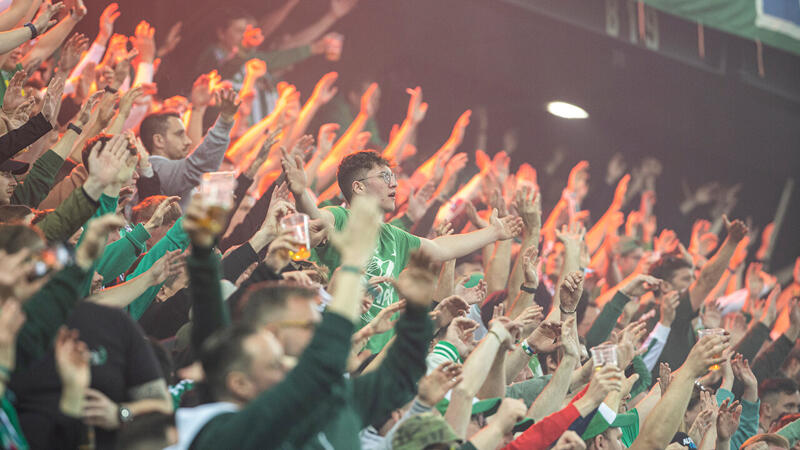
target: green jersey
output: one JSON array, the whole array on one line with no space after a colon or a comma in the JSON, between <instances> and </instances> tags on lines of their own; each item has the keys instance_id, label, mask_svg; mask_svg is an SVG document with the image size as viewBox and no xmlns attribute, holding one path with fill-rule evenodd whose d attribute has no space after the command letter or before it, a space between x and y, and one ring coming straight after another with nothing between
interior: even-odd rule
<instances>
[{"instance_id":1,"label":"green jersey","mask_svg":"<svg viewBox=\"0 0 800 450\"><path fill-rule=\"evenodd\" d=\"M365 270L365 282L372 277L380 276L397 278L406 265L411 251L420 247L420 239L399 228L389 224L382 224L379 236L379 241L374 254L367 263ZM383 283L380 288L372 292L374 299L373 305L366 313L361 316L361 328L368 323L384 308L398 301L399 297L393 286ZM341 264L339 252L331 245L316 248L312 255L312 259L327 266L331 273ZM333 214L335 230L340 231L346 223L350 214L349 210L340 206L324 208ZM374 353L378 353L394 334L394 329L385 333L372 337L367 344L367 349Z\"/></svg>"}]
</instances>

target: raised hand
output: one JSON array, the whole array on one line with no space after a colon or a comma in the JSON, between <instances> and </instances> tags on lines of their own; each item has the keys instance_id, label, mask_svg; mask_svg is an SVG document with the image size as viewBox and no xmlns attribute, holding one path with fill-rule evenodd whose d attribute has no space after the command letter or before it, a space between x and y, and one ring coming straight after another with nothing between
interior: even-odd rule
<instances>
[{"instance_id":1,"label":"raised hand","mask_svg":"<svg viewBox=\"0 0 800 450\"><path fill-rule=\"evenodd\" d=\"M234 121L236 114L241 103L237 93L231 89L222 89L218 91L218 105L220 108L220 118L225 122L230 123Z\"/></svg>"},{"instance_id":2,"label":"raised hand","mask_svg":"<svg viewBox=\"0 0 800 450\"><path fill-rule=\"evenodd\" d=\"M374 334L380 334L391 330L399 319L400 317L393 319L394 314L404 309L406 305L406 300L401 300L390 305L382 309L367 325Z\"/></svg>"},{"instance_id":3,"label":"raised hand","mask_svg":"<svg viewBox=\"0 0 800 450\"><path fill-rule=\"evenodd\" d=\"M312 95L313 98L321 105L327 104L337 93L339 89L332 85L338 80L338 72L329 72L322 77L316 85Z\"/></svg>"},{"instance_id":4,"label":"raised hand","mask_svg":"<svg viewBox=\"0 0 800 450\"><path fill-rule=\"evenodd\" d=\"M158 48L156 56L158 58L162 58L173 51L181 41L181 36L182 22L178 21L171 27L167 35L165 42L162 46Z\"/></svg>"},{"instance_id":5,"label":"raised hand","mask_svg":"<svg viewBox=\"0 0 800 450\"><path fill-rule=\"evenodd\" d=\"M103 95L105 91L97 91L87 98L84 102L80 110L73 121L73 122L77 127L82 128L88 124L90 120L92 111L94 107L98 102Z\"/></svg>"},{"instance_id":6,"label":"raised hand","mask_svg":"<svg viewBox=\"0 0 800 450\"><path fill-rule=\"evenodd\" d=\"M560 346L559 341L561 334L562 326L562 322L551 322L546 319L546 320L540 323L527 339L530 346L538 353L548 353L555 350Z\"/></svg>"},{"instance_id":7,"label":"raised hand","mask_svg":"<svg viewBox=\"0 0 800 450\"><path fill-rule=\"evenodd\" d=\"M21 105L26 101L26 97L23 94L23 87L27 78L27 74L23 69L15 73L9 82L3 99L2 110L7 114L11 114Z\"/></svg>"},{"instance_id":8,"label":"raised hand","mask_svg":"<svg viewBox=\"0 0 800 450\"><path fill-rule=\"evenodd\" d=\"M409 104L407 114L407 120L409 120L415 125L420 123L424 118L428 108L428 104L422 101L422 92L421 87L418 86L414 89L407 89L406 91L410 96Z\"/></svg>"},{"instance_id":9,"label":"raised hand","mask_svg":"<svg viewBox=\"0 0 800 450\"><path fill-rule=\"evenodd\" d=\"M566 430L561 436L552 448L552 450L586 450L586 444L577 433L571 430Z\"/></svg>"},{"instance_id":10,"label":"raised hand","mask_svg":"<svg viewBox=\"0 0 800 450\"><path fill-rule=\"evenodd\" d=\"M719 441L725 441L729 440L738 428L741 414L742 408L738 401L730 402L730 399L725 399L721 405L719 406L716 425L717 427L717 435Z\"/></svg>"},{"instance_id":11,"label":"raised hand","mask_svg":"<svg viewBox=\"0 0 800 450\"><path fill-rule=\"evenodd\" d=\"M413 251L410 256L406 267L400 274L397 281L393 283L400 297L415 305L425 307L429 306L433 298L436 287L436 274L431 260L420 251Z\"/></svg>"},{"instance_id":12,"label":"raised hand","mask_svg":"<svg viewBox=\"0 0 800 450\"><path fill-rule=\"evenodd\" d=\"M620 391L622 388L622 381L624 374L616 366L606 365L601 368L594 371L585 396L587 400L596 406L600 404L611 391Z\"/></svg>"},{"instance_id":13,"label":"raised hand","mask_svg":"<svg viewBox=\"0 0 800 450\"><path fill-rule=\"evenodd\" d=\"M215 80L218 81L219 75L214 71L212 72L207 74L203 74L198 77L193 84L193 85L190 97L193 108L205 108L211 103L213 92L213 87Z\"/></svg>"},{"instance_id":14,"label":"raised hand","mask_svg":"<svg viewBox=\"0 0 800 450\"><path fill-rule=\"evenodd\" d=\"M408 217L414 222L416 222L422 218L428 209L428 202L432 197L436 189L435 183L428 182L415 193L413 187L409 194L407 212Z\"/></svg>"},{"instance_id":15,"label":"raised hand","mask_svg":"<svg viewBox=\"0 0 800 450\"><path fill-rule=\"evenodd\" d=\"M439 329L447 327L454 318L466 316L467 312L469 309L469 304L457 294L446 298L437 304L431 314L432 318L436 324L435 328Z\"/></svg>"},{"instance_id":16,"label":"raised hand","mask_svg":"<svg viewBox=\"0 0 800 450\"><path fill-rule=\"evenodd\" d=\"M757 392L758 386L758 381L749 364L748 360L743 357L742 355L737 353L731 360L731 367L734 377L742 382L746 389L751 389L752 391Z\"/></svg>"},{"instance_id":17,"label":"raised hand","mask_svg":"<svg viewBox=\"0 0 800 450\"><path fill-rule=\"evenodd\" d=\"M129 115L134 104L143 94L145 88L143 85L139 85L130 89L126 92L122 96L119 103L119 114L125 116Z\"/></svg>"},{"instance_id":18,"label":"raised hand","mask_svg":"<svg viewBox=\"0 0 800 450\"><path fill-rule=\"evenodd\" d=\"M119 18L121 13L118 10L119 6L115 1L106 6L101 15L99 21L99 30L97 40L104 45L106 44L113 34L114 28L114 22Z\"/></svg>"},{"instance_id":19,"label":"raised hand","mask_svg":"<svg viewBox=\"0 0 800 450\"><path fill-rule=\"evenodd\" d=\"M537 246L534 245L525 249L522 255L522 265L524 272L524 282L527 288L537 289L539 284L539 276L538 272L539 258L539 251Z\"/></svg>"},{"instance_id":20,"label":"raised hand","mask_svg":"<svg viewBox=\"0 0 800 450\"><path fill-rule=\"evenodd\" d=\"M368 117L372 117L377 112L380 95L380 90L377 83L372 83L363 94L361 100L360 112Z\"/></svg>"},{"instance_id":21,"label":"raised hand","mask_svg":"<svg viewBox=\"0 0 800 450\"><path fill-rule=\"evenodd\" d=\"M505 316L499 316L501 317L496 317L489 323L490 334L495 334L500 341L500 345L501 349L509 350L513 350L521 332L521 326Z\"/></svg>"},{"instance_id":22,"label":"raised hand","mask_svg":"<svg viewBox=\"0 0 800 450\"><path fill-rule=\"evenodd\" d=\"M264 37L261 29L257 27L253 27L252 25L247 25L241 43L242 48L247 49L253 49L258 47L264 42Z\"/></svg>"},{"instance_id":23,"label":"raised hand","mask_svg":"<svg viewBox=\"0 0 800 450\"><path fill-rule=\"evenodd\" d=\"M163 225L164 224L164 220L168 213L172 211L176 211L180 214L180 207L179 205L180 197L176 196L170 196L161 201L148 221L143 225L148 232Z\"/></svg>"},{"instance_id":24,"label":"raised hand","mask_svg":"<svg viewBox=\"0 0 800 450\"><path fill-rule=\"evenodd\" d=\"M576 325L576 316L570 316L563 324L561 330L561 346L565 355L572 356L578 361L580 357L580 343L577 334L574 329Z\"/></svg>"},{"instance_id":25,"label":"raised hand","mask_svg":"<svg viewBox=\"0 0 800 450\"><path fill-rule=\"evenodd\" d=\"M580 248L587 230L579 223L573 223L568 226L564 224L560 230L555 230L556 237L567 247L572 246L576 248Z\"/></svg>"},{"instance_id":26,"label":"raised hand","mask_svg":"<svg viewBox=\"0 0 800 450\"><path fill-rule=\"evenodd\" d=\"M89 45L88 38L82 34L78 33L71 36L64 45L61 56L59 60L59 71L64 73L66 76L70 74L80 61L83 52L87 50Z\"/></svg>"},{"instance_id":27,"label":"raised hand","mask_svg":"<svg viewBox=\"0 0 800 450\"><path fill-rule=\"evenodd\" d=\"M288 265L291 260L289 253L305 243L296 239L292 230L284 230L269 244L264 263L276 273L279 273L282 269Z\"/></svg>"},{"instance_id":28,"label":"raised hand","mask_svg":"<svg viewBox=\"0 0 800 450\"><path fill-rule=\"evenodd\" d=\"M631 298L640 297L646 293L660 288L663 282L659 279L648 275L640 274L620 289L621 293Z\"/></svg>"},{"instance_id":29,"label":"raised hand","mask_svg":"<svg viewBox=\"0 0 800 450\"><path fill-rule=\"evenodd\" d=\"M612 202L612 208L615 210L619 210L624 204L626 196L628 190L628 186L631 178L630 174L625 174L620 180L616 188Z\"/></svg>"},{"instance_id":30,"label":"raised hand","mask_svg":"<svg viewBox=\"0 0 800 450\"><path fill-rule=\"evenodd\" d=\"M654 243L654 250L662 254L671 254L676 252L680 243L674 230L664 229L659 236Z\"/></svg>"},{"instance_id":31,"label":"raised hand","mask_svg":"<svg viewBox=\"0 0 800 450\"><path fill-rule=\"evenodd\" d=\"M462 372L463 368L461 364L458 364L451 361L445 361L430 373L420 379L418 385L418 392L417 396L420 402L428 406L434 406L440 402L451 389L460 383L463 379Z\"/></svg>"},{"instance_id":32,"label":"raised hand","mask_svg":"<svg viewBox=\"0 0 800 450\"><path fill-rule=\"evenodd\" d=\"M307 187L307 177L304 169L304 165L302 157L298 155L290 155L285 148L281 148L282 157L281 162L286 178L289 189L296 198L303 194Z\"/></svg>"},{"instance_id":33,"label":"raised hand","mask_svg":"<svg viewBox=\"0 0 800 450\"><path fill-rule=\"evenodd\" d=\"M625 369L630 365L636 355L643 353L647 349L642 349L641 344L647 334L646 322L641 321L632 323L625 327L619 335L617 346L618 346L618 360L619 367Z\"/></svg>"},{"instance_id":34,"label":"raised hand","mask_svg":"<svg viewBox=\"0 0 800 450\"><path fill-rule=\"evenodd\" d=\"M749 231L747 226L742 221L737 219L732 222L728 219L727 215L723 215L722 219L726 229L728 233L728 238L734 243L738 243L748 235Z\"/></svg>"},{"instance_id":35,"label":"raised hand","mask_svg":"<svg viewBox=\"0 0 800 450\"><path fill-rule=\"evenodd\" d=\"M481 279L477 284L469 288L464 287L463 282L456 285L454 293L464 299L469 305L478 304L482 304L485 299L486 299L488 287L485 279Z\"/></svg>"},{"instance_id":36,"label":"raised hand","mask_svg":"<svg viewBox=\"0 0 800 450\"><path fill-rule=\"evenodd\" d=\"M584 275L582 271L576 271L566 275L560 287L560 299L562 312L569 313L576 311L577 306L583 291L583 287Z\"/></svg>"},{"instance_id":37,"label":"raised hand","mask_svg":"<svg viewBox=\"0 0 800 450\"><path fill-rule=\"evenodd\" d=\"M492 419L497 425L504 435L510 434L515 424L523 419L527 411L527 408L523 400L518 399L508 398L504 398L501 403L498 410Z\"/></svg>"},{"instance_id":38,"label":"raised hand","mask_svg":"<svg viewBox=\"0 0 800 450\"><path fill-rule=\"evenodd\" d=\"M127 138L123 135L118 135L111 138L105 145L99 141L91 148L88 160L89 164L88 168L90 177L95 179L101 183L104 187L116 183L129 180L132 170L128 172L126 161L130 155L129 151L127 147L128 143ZM100 153L100 148L104 149Z\"/></svg>"},{"instance_id":39,"label":"raised hand","mask_svg":"<svg viewBox=\"0 0 800 450\"><path fill-rule=\"evenodd\" d=\"M722 363L724 360L722 353L729 346L730 337L726 335L722 336L716 335L706 335L694 345L681 369L686 369L690 376L697 378L706 374L710 366Z\"/></svg>"},{"instance_id":40,"label":"raised hand","mask_svg":"<svg viewBox=\"0 0 800 450\"><path fill-rule=\"evenodd\" d=\"M777 318L777 301L781 291L780 285L776 285L770 292L765 302L762 315L760 321L769 328L771 328Z\"/></svg>"},{"instance_id":41,"label":"raised hand","mask_svg":"<svg viewBox=\"0 0 800 450\"><path fill-rule=\"evenodd\" d=\"M366 196L356 196L351 204L350 215L348 222L341 232L331 234L330 241L341 254L342 265L352 265L356 267L362 267L373 254L377 243L378 234L382 223L381 216L376 199ZM413 292L414 299L406 298L410 301L415 301L417 292Z\"/></svg>"},{"instance_id":42,"label":"raised hand","mask_svg":"<svg viewBox=\"0 0 800 450\"><path fill-rule=\"evenodd\" d=\"M169 283L178 278L185 268L185 253L178 249L166 253L154 263L149 270L153 275L151 286L157 286L165 283Z\"/></svg>"},{"instance_id":43,"label":"raised hand","mask_svg":"<svg viewBox=\"0 0 800 450\"><path fill-rule=\"evenodd\" d=\"M118 411L118 405L101 392L91 388L86 389L86 399L82 415L82 419L85 425L99 427L108 430L118 429L120 426Z\"/></svg>"},{"instance_id":44,"label":"raised hand","mask_svg":"<svg viewBox=\"0 0 800 450\"><path fill-rule=\"evenodd\" d=\"M45 32L51 27L55 25L57 21L54 17L58 16L62 10L66 9L67 6L63 3L59 3L53 4L49 2L43 2L40 7L37 17L31 22L37 30L39 35L43 34Z\"/></svg>"},{"instance_id":45,"label":"raised hand","mask_svg":"<svg viewBox=\"0 0 800 450\"><path fill-rule=\"evenodd\" d=\"M471 319L466 317L455 317L447 327L444 339L453 344L457 349L462 358L469 354L474 345L474 332L479 327L478 323Z\"/></svg>"},{"instance_id":46,"label":"raised hand","mask_svg":"<svg viewBox=\"0 0 800 450\"><path fill-rule=\"evenodd\" d=\"M155 29L150 24L143 20L136 26L135 35L131 38L131 42L134 48L138 51L138 55L141 61L147 63L153 63L156 52L156 46L154 37Z\"/></svg>"},{"instance_id":47,"label":"raised hand","mask_svg":"<svg viewBox=\"0 0 800 450\"><path fill-rule=\"evenodd\" d=\"M490 219L490 226L496 234L496 240L507 240L519 235L522 229L522 221L519 217L509 216L498 218L498 213L497 209L493 209Z\"/></svg>"},{"instance_id":48,"label":"raised hand","mask_svg":"<svg viewBox=\"0 0 800 450\"><path fill-rule=\"evenodd\" d=\"M583 199L588 192L588 182L589 174L588 176L589 163L586 161L581 161L573 167L570 172L568 181L567 190L571 193L576 196L577 200Z\"/></svg>"},{"instance_id":49,"label":"raised hand","mask_svg":"<svg viewBox=\"0 0 800 450\"><path fill-rule=\"evenodd\" d=\"M678 292L673 290L663 294L659 302L660 314L660 323L665 326L670 327L675 318L676 314L676 310L679 304L679 296Z\"/></svg>"},{"instance_id":50,"label":"raised hand","mask_svg":"<svg viewBox=\"0 0 800 450\"><path fill-rule=\"evenodd\" d=\"M118 60L113 69L113 75L111 81L111 87L118 90L124 82L130 75L130 69L133 61L139 54L139 50L134 47L131 51L127 52L125 56Z\"/></svg>"},{"instance_id":51,"label":"raised hand","mask_svg":"<svg viewBox=\"0 0 800 450\"><path fill-rule=\"evenodd\" d=\"M84 390L89 387L91 375L90 371L89 358L90 354L87 345L78 339L79 335L79 330L70 330L65 326L61 326L56 337L54 348L56 367L63 385L72 388L77 388Z\"/></svg>"},{"instance_id":52,"label":"raised hand","mask_svg":"<svg viewBox=\"0 0 800 450\"><path fill-rule=\"evenodd\" d=\"M513 320L522 327L522 336L528 336L540 324L544 317L542 306L535 304L526 309Z\"/></svg>"},{"instance_id":53,"label":"raised hand","mask_svg":"<svg viewBox=\"0 0 800 450\"><path fill-rule=\"evenodd\" d=\"M661 395L663 396L667 390L672 379L672 375L670 367L668 363L662 362L659 365L659 376L657 380L658 381Z\"/></svg>"},{"instance_id":54,"label":"raised hand","mask_svg":"<svg viewBox=\"0 0 800 450\"><path fill-rule=\"evenodd\" d=\"M525 227L525 231L529 233L541 227L541 199L536 190L530 186L524 185L515 192L515 201L516 207Z\"/></svg>"},{"instance_id":55,"label":"raised hand","mask_svg":"<svg viewBox=\"0 0 800 450\"><path fill-rule=\"evenodd\" d=\"M56 121L56 112L60 103L66 79L65 76L56 76L51 79L46 93L42 101L42 106L41 113L48 121L52 123Z\"/></svg>"},{"instance_id":56,"label":"raised hand","mask_svg":"<svg viewBox=\"0 0 800 450\"><path fill-rule=\"evenodd\" d=\"M80 246L77 247L75 254L75 261L77 265L85 270L89 268L102 254L105 247L106 241L109 233L117 230L125 225L125 219L111 213L89 221Z\"/></svg>"}]
</instances>

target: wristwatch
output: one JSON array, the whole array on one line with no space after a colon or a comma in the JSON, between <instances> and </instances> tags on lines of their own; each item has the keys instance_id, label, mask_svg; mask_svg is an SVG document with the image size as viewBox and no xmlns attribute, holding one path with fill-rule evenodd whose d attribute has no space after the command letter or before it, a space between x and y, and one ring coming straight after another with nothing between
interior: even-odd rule
<instances>
[{"instance_id":1,"label":"wristwatch","mask_svg":"<svg viewBox=\"0 0 800 450\"><path fill-rule=\"evenodd\" d=\"M123 405L119 405L118 412L118 417L121 424L131 422L133 419L132 411Z\"/></svg>"}]
</instances>

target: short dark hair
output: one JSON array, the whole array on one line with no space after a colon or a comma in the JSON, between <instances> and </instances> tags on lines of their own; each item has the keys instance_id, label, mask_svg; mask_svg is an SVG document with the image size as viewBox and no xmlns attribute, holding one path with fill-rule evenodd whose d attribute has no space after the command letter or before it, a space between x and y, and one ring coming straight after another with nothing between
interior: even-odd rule
<instances>
[{"instance_id":1,"label":"short dark hair","mask_svg":"<svg viewBox=\"0 0 800 450\"><path fill-rule=\"evenodd\" d=\"M199 358L206 377L206 383L212 396L215 400L219 400L227 392L226 379L228 374L235 370L246 371L251 363L251 356L245 351L244 341L256 332L253 328L245 324L240 323L218 331L207 338L201 347Z\"/></svg>"},{"instance_id":2,"label":"short dark hair","mask_svg":"<svg viewBox=\"0 0 800 450\"><path fill-rule=\"evenodd\" d=\"M40 230L34 227L22 224L0 224L0 249L9 254L16 253L23 249L37 247L36 250L44 248L45 242L45 238Z\"/></svg>"},{"instance_id":3,"label":"short dark hair","mask_svg":"<svg viewBox=\"0 0 800 450\"><path fill-rule=\"evenodd\" d=\"M241 321L254 327L261 326L280 320L287 307L289 298L296 297L315 299L319 293L314 289L297 284L283 281L267 281L254 284L247 288L239 305L239 316Z\"/></svg>"},{"instance_id":4,"label":"short dark hair","mask_svg":"<svg viewBox=\"0 0 800 450\"><path fill-rule=\"evenodd\" d=\"M133 421L126 423L121 427L117 444L119 449L132 450L157 448L161 448L169 444L167 437L167 430L175 426L175 419L174 415L155 412L135 416Z\"/></svg>"},{"instance_id":5,"label":"short dark hair","mask_svg":"<svg viewBox=\"0 0 800 450\"><path fill-rule=\"evenodd\" d=\"M686 268L691 269L692 265L683 259L668 255L664 255L650 267L650 275L659 279L667 281L671 280L672 278L678 270Z\"/></svg>"},{"instance_id":6,"label":"short dark hair","mask_svg":"<svg viewBox=\"0 0 800 450\"><path fill-rule=\"evenodd\" d=\"M237 6L226 6L223 8L218 8L214 10L214 16L219 20L215 20L216 28L217 32L223 30L230 26L230 23L235 20L241 19L245 19L251 22L256 22L255 16L245 9Z\"/></svg>"},{"instance_id":7,"label":"short dark hair","mask_svg":"<svg viewBox=\"0 0 800 450\"><path fill-rule=\"evenodd\" d=\"M759 386L758 394L760 399L762 399L766 396L776 393L792 394L798 391L798 386L795 381L789 378L777 377L779 378L770 378L763 380Z\"/></svg>"},{"instance_id":8,"label":"short dark hair","mask_svg":"<svg viewBox=\"0 0 800 450\"><path fill-rule=\"evenodd\" d=\"M81 151L81 157L84 167L87 171L91 173L91 170L89 166L89 156L94 146L99 142L100 146L97 152L98 156L105 148L107 143L111 140L112 136L111 135L103 134L101 133L87 140Z\"/></svg>"},{"instance_id":9,"label":"short dark hair","mask_svg":"<svg viewBox=\"0 0 800 450\"><path fill-rule=\"evenodd\" d=\"M367 172L376 166L391 166L390 162L375 151L369 150L354 153L344 158L340 163L337 174L337 181L340 189L345 199L348 203L352 200L352 186L353 181L359 180L366 176Z\"/></svg>"},{"instance_id":10,"label":"short dark hair","mask_svg":"<svg viewBox=\"0 0 800 450\"><path fill-rule=\"evenodd\" d=\"M174 117L180 119L180 114L174 111L162 111L149 114L142 120L139 130L139 136L146 150L150 153L152 153L153 143L153 136L156 134L164 135L167 131L167 122L170 117Z\"/></svg>"},{"instance_id":11,"label":"short dark hair","mask_svg":"<svg viewBox=\"0 0 800 450\"><path fill-rule=\"evenodd\" d=\"M12 205L0 205L0 223L7 223L20 222L27 216L34 212L30 207L23 205Z\"/></svg>"}]
</instances>

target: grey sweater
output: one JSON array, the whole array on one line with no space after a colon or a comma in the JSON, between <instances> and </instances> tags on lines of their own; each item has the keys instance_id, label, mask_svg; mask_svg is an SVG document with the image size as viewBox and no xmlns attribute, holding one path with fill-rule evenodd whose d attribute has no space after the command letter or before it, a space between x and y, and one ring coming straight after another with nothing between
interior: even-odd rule
<instances>
[{"instance_id":1,"label":"grey sweater","mask_svg":"<svg viewBox=\"0 0 800 450\"><path fill-rule=\"evenodd\" d=\"M218 170L223 160L225 152L230 142L230 132L234 122L227 123L219 118L214 125L208 132L203 140L191 154L185 158L177 160L171 160L161 156L151 156L151 163L161 182L161 190L164 195L181 197L181 206L184 210L189 203L191 190L200 183L203 174Z\"/></svg>"}]
</instances>

